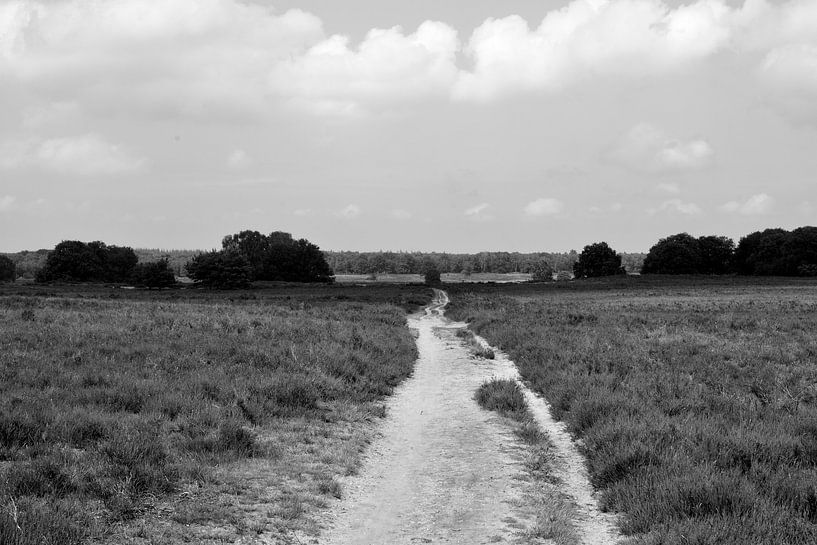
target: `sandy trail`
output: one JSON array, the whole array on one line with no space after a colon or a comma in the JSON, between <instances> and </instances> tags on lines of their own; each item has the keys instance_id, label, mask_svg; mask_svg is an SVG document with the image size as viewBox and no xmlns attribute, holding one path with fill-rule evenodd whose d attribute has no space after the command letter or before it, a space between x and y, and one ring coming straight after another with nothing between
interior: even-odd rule
<instances>
[{"instance_id":1,"label":"sandy trail","mask_svg":"<svg viewBox=\"0 0 817 545\"><path fill-rule=\"evenodd\" d=\"M360 474L344 481L344 497L330 516L331 523L320 542L325 545L395 545L421 543L475 544L516 542L524 530L533 524L530 511L515 507L522 503L525 474L523 463L525 449L506 422L492 413L481 409L473 399L474 391L491 377L519 377L516 367L506 356L491 360L474 359L454 332L465 325L452 323L441 316L449 299L443 290L435 290L435 300L423 316L410 318L409 326L417 331L418 359L413 376L395 390L380 434L370 448ZM579 484L576 494L567 493L583 508L581 523L594 526L582 535L584 543L600 544L615 543L604 522L598 524L592 490L580 470L568 468L575 452L557 455L557 460L565 469L560 476L570 487L574 476ZM558 449L565 448L562 439L571 440L562 430L561 440L554 439ZM543 406L540 400L533 413L540 412Z\"/></svg>"}]
</instances>

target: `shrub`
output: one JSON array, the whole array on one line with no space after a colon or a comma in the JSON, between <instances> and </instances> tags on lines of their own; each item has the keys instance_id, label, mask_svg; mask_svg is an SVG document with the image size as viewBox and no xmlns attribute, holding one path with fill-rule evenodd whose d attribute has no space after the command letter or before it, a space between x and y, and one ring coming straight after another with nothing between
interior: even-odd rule
<instances>
[{"instance_id":1,"label":"shrub","mask_svg":"<svg viewBox=\"0 0 817 545\"><path fill-rule=\"evenodd\" d=\"M549 263L545 261L540 261L534 265L531 271L532 277L532 281L537 282L548 282L553 281L553 269Z\"/></svg>"},{"instance_id":2,"label":"shrub","mask_svg":"<svg viewBox=\"0 0 817 545\"><path fill-rule=\"evenodd\" d=\"M515 380L505 379L494 379L483 384L477 391L475 395L475 399L479 405L488 410L496 411L505 416L509 416L518 420L523 420L527 412L527 406L521 388Z\"/></svg>"},{"instance_id":3,"label":"shrub","mask_svg":"<svg viewBox=\"0 0 817 545\"><path fill-rule=\"evenodd\" d=\"M155 288L172 287L176 283L174 274L169 265L167 258L164 258L157 261L137 264L133 271L132 278L135 284L149 288Z\"/></svg>"},{"instance_id":4,"label":"shrub","mask_svg":"<svg viewBox=\"0 0 817 545\"><path fill-rule=\"evenodd\" d=\"M436 286L441 284L441 275L438 269L431 267L426 270L424 277L424 281L426 285L432 286Z\"/></svg>"},{"instance_id":5,"label":"shrub","mask_svg":"<svg viewBox=\"0 0 817 545\"><path fill-rule=\"evenodd\" d=\"M0 254L0 282L13 282L16 278L16 266L14 262L8 257Z\"/></svg>"}]
</instances>

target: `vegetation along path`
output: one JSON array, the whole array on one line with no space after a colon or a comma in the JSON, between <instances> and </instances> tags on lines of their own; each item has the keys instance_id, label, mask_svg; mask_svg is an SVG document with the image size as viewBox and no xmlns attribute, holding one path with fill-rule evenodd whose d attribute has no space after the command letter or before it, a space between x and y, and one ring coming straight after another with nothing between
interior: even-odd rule
<instances>
[{"instance_id":1,"label":"vegetation along path","mask_svg":"<svg viewBox=\"0 0 817 545\"><path fill-rule=\"evenodd\" d=\"M344 483L344 499L335 506L330 527L321 541L326 545L402 544L417 543L456 543L460 544L542 542L531 530L539 515L527 501L530 484L525 476L525 447L506 420L477 406L473 393L489 378L518 376L515 365L503 355L495 359L474 358L455 333L464 326L445 319L442 314L449 299L443 290L435 290L435 300L423 316L410 317L409 326L416 331L419 356L413 376L396 389L380 437L374 442L361 472ZM559 431L553 441L556 452L553 461L561 496L578 504L576 514L579 538L582 543L614 543L612 525L598 516L589 486L565 433ZM539 421L547 407L526 392L531 411Z\"/></svg>"}]
</instances>

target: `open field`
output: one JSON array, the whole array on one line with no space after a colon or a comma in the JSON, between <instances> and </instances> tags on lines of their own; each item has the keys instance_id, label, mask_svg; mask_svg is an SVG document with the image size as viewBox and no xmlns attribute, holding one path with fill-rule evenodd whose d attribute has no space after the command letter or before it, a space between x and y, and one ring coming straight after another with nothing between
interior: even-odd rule
<instances>
[{"instance_id":1,"label":"open field","mask_svg":"<svg viewBox=\"0 0 817 545\"><path fill-rule=\"evenodd\" d=\"M189 290L139 291L90 286L0 286L0 480L0 544L247 542L263 538L286 544L317 533L326 502L343 494L337 477L357 471L362 449L370 439L372 424L384 415L382 399L412 371L417 352L402 309L413 310L428 302L431 291L421 287L282 286L236 292Z\"/></svg>"},{"instance_id":2,"label":"open field","mask_svg":"<svg viewBox=\"0 0 817 545\"><path fill-rule=\"evenodd\" d=\"M664 278L647 277L548 285L452 286L450 316L469 321L473 329L513 357L527 383L547 397L557 415L581 441L594 485L603 491L603 504L609 509L623 513L621 528L635 543L652 544L697 543L756 544L817 543L817 337L817 284L813 280Z\"/></svg>"}]
</instances>

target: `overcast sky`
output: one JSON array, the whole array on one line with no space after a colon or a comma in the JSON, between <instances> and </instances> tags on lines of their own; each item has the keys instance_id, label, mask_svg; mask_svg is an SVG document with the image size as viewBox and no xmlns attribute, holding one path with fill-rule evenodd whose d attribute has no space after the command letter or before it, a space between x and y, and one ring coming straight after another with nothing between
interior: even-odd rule
<instances>
[{"instance_id":1,"label":"overcast sky","mask_svg":"<svg viewBox=\"0 0 817 545\"><path fill-rule=\"evenodd\" d=\"M604 240L621 251L645 251L660 237L680 232L739 236L761 228L817 225L817 0L768 1L556 0L284 0L277 2L226 0L0 0L0 252L52 247L64 238L140 247L212 249L224 235L244 229L285 230L330 249L561 251Z\"/></svg>"}]
</instances>

